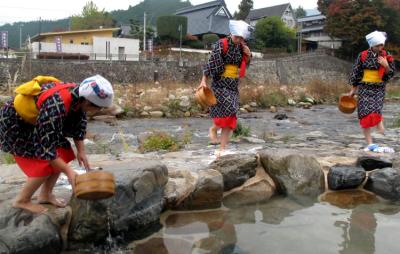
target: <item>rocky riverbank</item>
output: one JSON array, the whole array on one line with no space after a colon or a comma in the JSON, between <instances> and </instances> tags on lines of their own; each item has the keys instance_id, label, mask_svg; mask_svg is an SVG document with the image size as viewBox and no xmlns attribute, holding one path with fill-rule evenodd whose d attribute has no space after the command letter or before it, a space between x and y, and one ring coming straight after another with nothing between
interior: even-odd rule
<instances>
[{"instance_id":1,"label":"rocky riverbank","mask_svg":"<svg viewBox=\"0 0 400 254\"><path fill-rule=\"evenodd\" d=\"M202 118L162 119L135 119L110 122L104 121L92 121L89 126L92 138L87 143L90 151L98 151L99 147L107 147L104 154L91 154L92 167L100 166L114 173L117 180L117 193L112 199L96 202L81 201L72 198L67 209L52 209L49 214L36 216L9 206L24 181L24 177L15 165L2 165L0 172L0 232L0 253L44 253L58 253L63 249L88 247L89 243L106 244L110 236L121 242L144 238L159 228L161 214L168 210L194 210L224 207L233 208L239 205L267 202L274 196L283 195L323 200L339 206L354 206L360 203L378 202L382 198L400 200L398 164L395 159L399 150L398 137L399 129L390 127L398 109L397 104L387 104L384 112L387 129L385 135L374 135L376 143L393 147L397 152L393 154L378 154L363 151L364 143L355 115L343 115L333 106L314 106L310 109L298 108L283 108L274 113L267 111L255 112L241 115L240 120L244 126L250 126L252 136L239 138L232 143L228 152L232 154L216 159L213 153L216 147L207 145L207 131L210 120ZM178 137L188 131L192 133L192 139L182 150L171 152L154 152L142 154L135 151L139 145L138 136L150 130L164 131ZM55 189L58 195L69 198L70 192L61 180ZM287 116L278 120L277 113Z\"/></svg>"}]
</instances>

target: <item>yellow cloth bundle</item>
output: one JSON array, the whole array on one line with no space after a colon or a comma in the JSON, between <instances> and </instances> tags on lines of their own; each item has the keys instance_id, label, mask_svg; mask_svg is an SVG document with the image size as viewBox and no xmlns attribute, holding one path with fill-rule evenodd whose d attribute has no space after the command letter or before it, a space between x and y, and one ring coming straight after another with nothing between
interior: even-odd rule
<instances>
[{"instance_id":1,"label":"yellow cloth bundle","mask_svg":"<svg viewBox=\"0 0 400 254\"><path fill-rule=\"evenodd\" d=\"M383 81L379 74L379 70L376 70L364 69L363 74L362 82L371 83L378 83L383 82Z\"/></svg>"},{"instance_id":2,"label":"yellow cloth bundle","mask_svg":"<svg viewBox=\"0 0 400 254\"><path fill-rule=\"evenodd\" d=\"M51 76L38 76L34 78L34 79L19 86L15 89L16 95L14 99L14 107L19 116L27 122L35 125L38 111L35 100L34 101L34 96L39 95L41 91L41 85L52 82L60 82L59 80Z\"/></svg>"},{"instance_id":3,"label":"yellow cloth bundle","mask_svg":"<svg viewBox=\"0 0 400 254\"><path fill-rule=\"evenodd\" d=\"M225 70L221 76L229 78L239 78L239 67L237 65L231 64L227 64L223 67L225 67Z\"/></svg>"}]
</instances>

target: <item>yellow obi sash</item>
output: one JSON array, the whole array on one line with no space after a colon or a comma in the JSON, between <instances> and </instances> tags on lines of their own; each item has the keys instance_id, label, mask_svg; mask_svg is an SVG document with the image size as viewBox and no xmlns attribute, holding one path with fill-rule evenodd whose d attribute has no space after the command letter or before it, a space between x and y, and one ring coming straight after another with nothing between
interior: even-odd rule
<instances>
[{"instance_id":1,"label":"yellow obi sash","mask_svg":"<svg viewBox=\"0 0 400 254\"><path fill-rule=\"evenodd\" d=\"M227 64L223 67L225 67L225 70L221 76L229 78L239 78L239 67L237 65L231 64Z\"/></svg>"},{"instance_id":2,"label":"yellow obi sash","mask_svg":"<svg viewBox=\"0 0 400 254\"><path fill-rule=\"evenodd\" d=\"M378 83L383 82L382 78L379 75L379 71L377 70L364 69L363 77L361 81L363 82L370 83Z\"/></svg>"}]
</instances>

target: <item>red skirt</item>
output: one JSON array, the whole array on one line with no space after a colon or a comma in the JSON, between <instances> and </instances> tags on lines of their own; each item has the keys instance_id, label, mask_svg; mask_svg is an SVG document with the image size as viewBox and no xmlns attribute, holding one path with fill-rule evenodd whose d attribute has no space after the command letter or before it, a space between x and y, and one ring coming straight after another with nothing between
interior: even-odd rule
<instances>
[{"instance_id":1,"label":"red skirt","mask_svg":"<svg viewBox=\"0 0 400 254\"><path fill-rule=\"evenodd\" d=\"M360 120L360 124L362 128L368 128L373 127L377 125L381 122L383 118L382 115L375 113L371 113L361 119Z\"/></svg>"},{"instance_id":2,"label":"red skirt","mask_svg":"<svg viewBox=\"0 0 400 254\"><path fill-rule=\"evenodd\" d=\"M221 128L225 128L229 127L231 129L235 129L237 125L237 117L235 116L230 116L228 117L219 117L213 118L213 121L215 125Z\"/></svg>"},{"instance_id":3,"label":"red skirt","mask_svg":"<svg viewBox=\"0 0 400 254\"><path fill-rule=\"evenodd\" d=\"M26 158L18 156L14 156L15 160L17 164L28 177L45 177L54 174L60 173L60 170L55 168L51 166L49 160L45 160L30 158ZM72 148L67 149L63 148L57 148L57 156L62 159L67 163L75 159L75 154Z\"/></svg>"}]
</instances>

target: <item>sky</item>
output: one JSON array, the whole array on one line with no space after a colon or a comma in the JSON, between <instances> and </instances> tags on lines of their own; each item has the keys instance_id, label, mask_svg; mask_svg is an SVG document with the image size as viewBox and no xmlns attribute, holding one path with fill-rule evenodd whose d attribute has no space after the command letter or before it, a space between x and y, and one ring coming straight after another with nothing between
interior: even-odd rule
<instances>
[{"instance_id":1,"label":"sky","mask_svg":"<svg viewBox=\"0 0 400 254\"><path fill-rule=\"evenodd\" d=\"M6 1L0 1L0 24L17 22L22 21L27 21L43 19L51 20L65 18L74 15L80 14L83 7L88 0L18 0ZM290 2L293 8L297 8L300 4L305 9L312 9L317 7L317 0L253 0L254 5L254 9L262 8L270 6L282 4ZM134 6L143 0L93 0L94 3L101 9L108 11L119 9L127 9L129 5ZM232 14L236 11L241 0L225 0L226 3L229 10ZM200 4L212 1L213 0L189 0L194 5Z\"/></svg>"}]
</instances>

